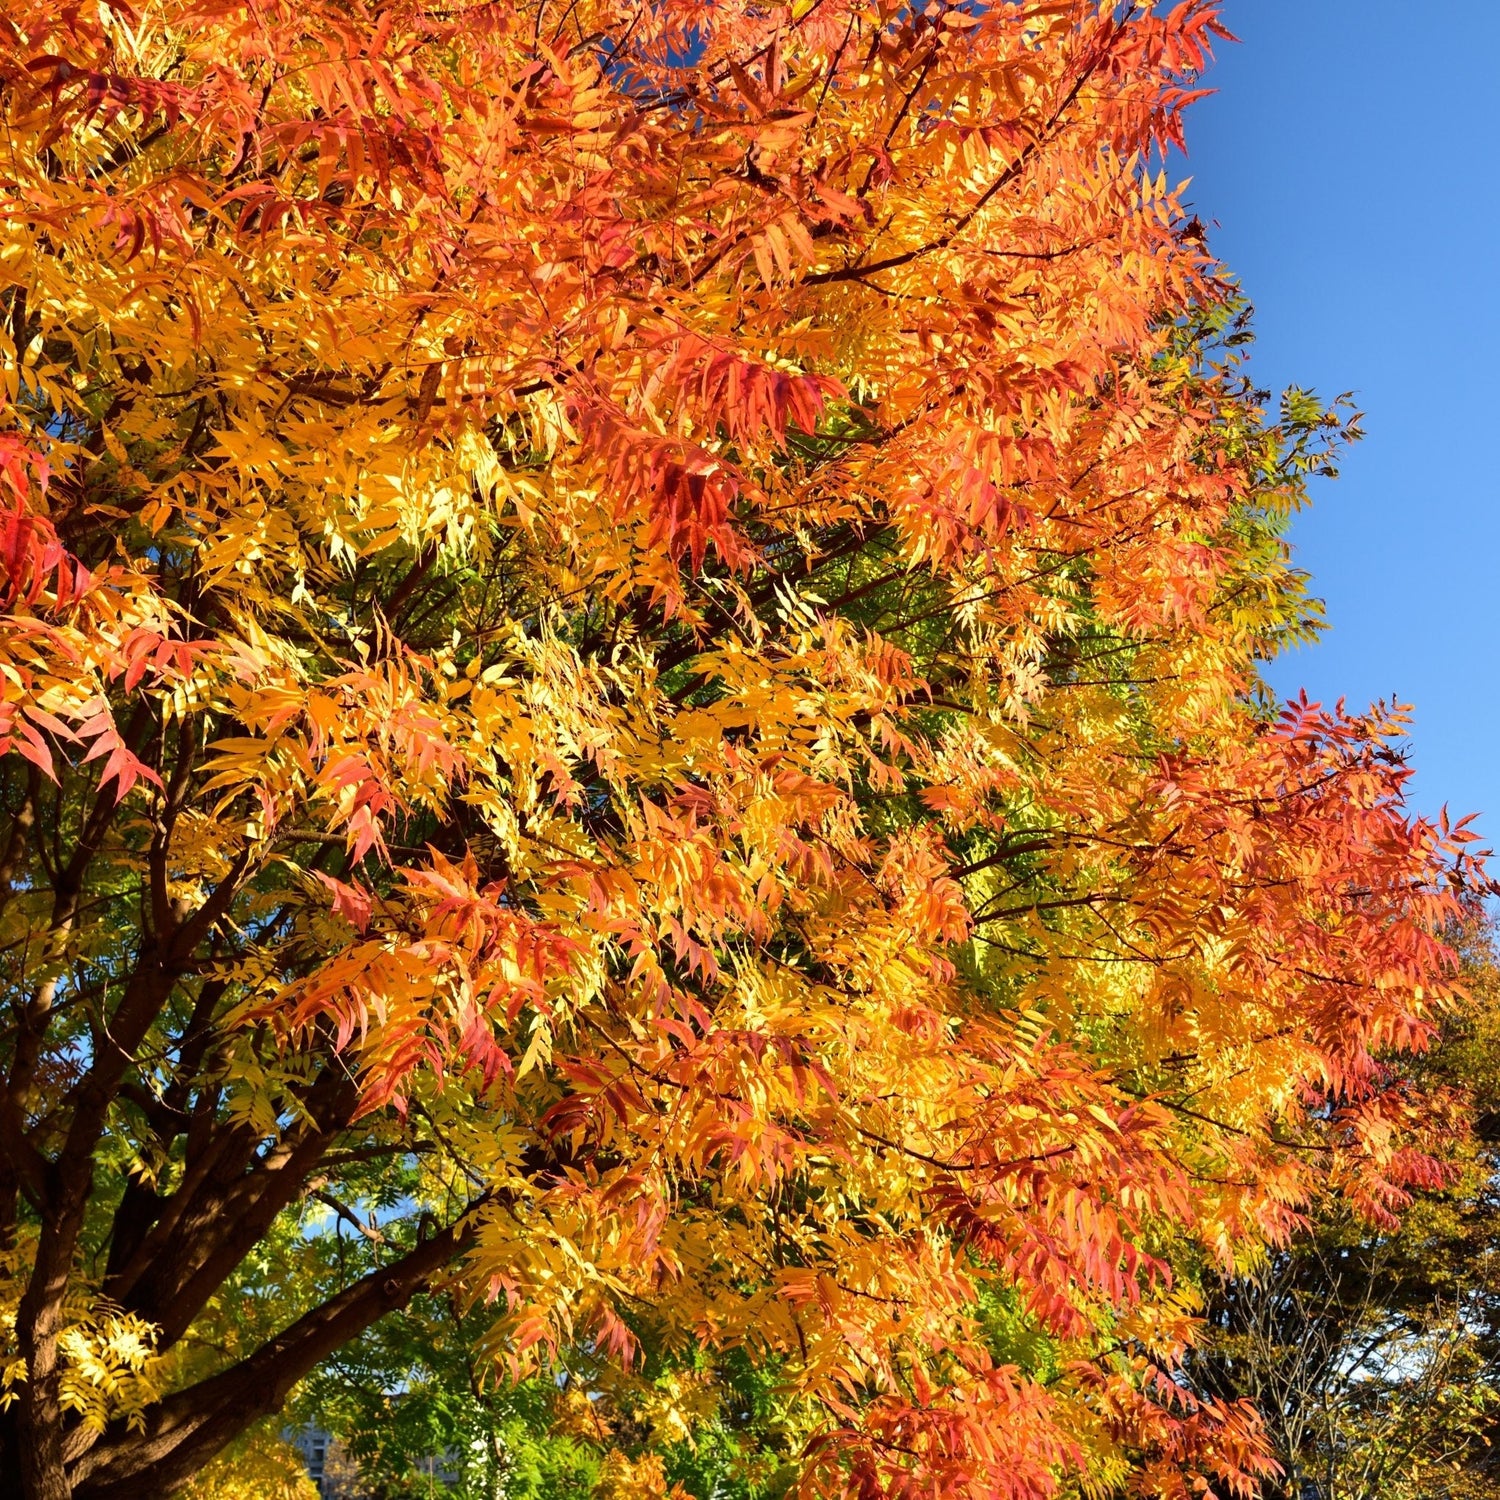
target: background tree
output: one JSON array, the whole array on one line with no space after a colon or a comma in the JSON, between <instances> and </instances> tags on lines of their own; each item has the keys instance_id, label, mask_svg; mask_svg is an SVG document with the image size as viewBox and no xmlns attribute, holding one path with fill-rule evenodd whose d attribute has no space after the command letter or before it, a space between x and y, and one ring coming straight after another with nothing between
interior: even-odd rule
<instances>
[{"instance_id":1,"label":"background tree","mask_svg":"<svg viewBox=\"0 0 1500 1500\"><path fill-rule=\"evenodd\" d=\"M1395 1063L1389 1087L1456 1093L1473 1121L1461 1174L1439 1191L1421 1193L1393 1231L1362 1220L1335 1199L1318 1199L1310 1232L1275 1252L1254 1275L1220 1282L1207 1302L1210 1336L1193 1352L1188 1365L1197 1383L1224 1399L1250 1398L1264 1416L1283 1474L1267 1485L1266 1494L1305 1500L1481 1500L1500 1493L1492 1442L1500 1399L1500 1242L1496 1235L1495 1112L1500 1062L1500 998L1493 953L1481 927L1465 943L1470 1005L1446 1019L1440 1043L1425 1058Z\"/></svg>"},{"instance_id":2,"label":"background tree","mask_svg":"<svg viewBox=\"0 0 1500 1500\"><path fill-rule=\"evenodd\" d=\"M1176 1494L1196 1471L1242 1491L1263 1462L1252 1416L1173 1379L1194 1325L1173 1266L1206 1255L1229 1265L1287 1234L1310 1184L1308 1140L1337 1145L1320 1179L1375 1216L1442 1176L1443 1120L1385 1089L1377 1054L1422 1045L1446 996L1467 833L1406 816L1397 716L1266 708L1256 663L1312 623L1279 530L1346 420L1298 394L1271 420L1235 365L1241 314L1158 168L1219 29L1211 4L690 4L165 0L148 8L9 0L0 9L3 570L0 1227L6 1335L0 1488L36 1500L125 1500L182 1486L337 1352L427 1291L487 1317L477 1355L506 1378L558 1381L584 1354L624 1419L691 1374L700 1426L737 1409L736 1369L773 1370L778 1483L811 1494L1041 1497L1072 1481ZM605 1477L625 1488L667 1464L646 1421Z\"/></svg>"}]
</instances>

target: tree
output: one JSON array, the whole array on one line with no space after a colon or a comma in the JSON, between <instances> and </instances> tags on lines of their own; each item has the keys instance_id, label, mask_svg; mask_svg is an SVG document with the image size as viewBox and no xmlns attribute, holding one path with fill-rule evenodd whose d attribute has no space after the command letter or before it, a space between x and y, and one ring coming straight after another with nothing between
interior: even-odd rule
<instances>
[{"instance_id":1,"label":"tree","mask_svg":"<svg viewBox=\"0 0 1500 1500\"><path fill-rule=\"evenodd\" d=\"M1445 1019L1437 1045L1421 1059L1392 1059L1387 1088L1418 1090L1431 1101L1447 1094L1474 1126L1461 1138L1460 1169L1442 1188L1419 1193L1395 1229L1362 1221L1332 1196L1315 1198L1311 1232L1272 1253L1253 1275L1219 1280L1207 1300L1208 1335L1190 1355L1188 1370L1196 1385L1222 1399L1250 1398L1263 1414L1282 1472L1265 1493L1290 1500L1488 1500L1500 1492L1491 1445L1500 1397L1500 1243L1496 1239L1495 1113L1500 1046L1500 1002L1493 949L1481 921L1462 941L1470 1004Z\"/></svg>"},{"instance_id":2,"label":"tree","mask_svg":"<svg viewBox=\"0 0 1500 1500\"><path fill-rule=\"evenodd\" d=\"M0 1485L31 1500L123 1500L179 1487L335 1353L429 1290L484 1318L488 1371L697 1372L700 1412L732 1404L734 1360L775 1374L777 1485L820 1495L1047 1496L1071 1476L1172 1494L1203 1472L1242 1492L1266 1460L1248 1409L1190 1396L1173 1377L1194 1325L1174 1264L1242 1258L1290 1231L1309 1181L1307 1139L1338 1139L1329 1181L1374 1215L1440 1174L1441 1124L1381 1089L1376 1050L1421 1047L1451 985L1443 928L1475 868L1464 831L1406 816L1399 715L1267 707L1256 662L1316 623L1279 530L1351 424L1299 392L1271 419L1237 364L1244 314L1159 168L1219 28L1212 4L698 4L165 0L152 6L7 0L2 18L5 612L0 631L4 1021L0 1199L7 1333Z\"/></svg>"},{"instance_id":3,"label":"tree","mask_svg":"<svg viewBox=\"0 0 1500 1500\"><path fill-rule=\"evenodd\" d=\"M1282 1472L1265 1492L1279 1500L1481 1500L1496 1493L1493 1479L1475 1459L1483 1457L1496 1399L1494 1354L1472 1322L1468 1296L1395 1307L1382 1303L1382 1291L1409 1292L1391 1266L1402 1248L1392 1238L1371 1235L1329 1209L1310 1241L1279 1252L1261 1274L1228 1283L1210 1303L1212 1338L1191 1363L1217 1394L1251 1398L1265 1416Z\"/></svg>"}]
</instances>

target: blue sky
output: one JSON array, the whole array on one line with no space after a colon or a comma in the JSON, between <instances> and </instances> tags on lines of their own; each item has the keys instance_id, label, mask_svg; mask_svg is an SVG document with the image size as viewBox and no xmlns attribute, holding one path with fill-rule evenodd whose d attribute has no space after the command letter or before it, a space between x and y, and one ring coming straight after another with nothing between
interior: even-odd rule
<instances>
[{"instance_id":1,"label":"blue sky","mask_svg":"<svg viewBox=\"0 0 1500 1500\"><path fill-rule=\"evenodd\" d=\"M1263 386L1310 385L1326 396L1352 389L1366 414L1367 437L1348 457L1338 482L1320 482L1292 534L1298 557L1327 603L1331 628L1318 645L1287 655L1270 672L1277 690L1360 704L1391 696L1414 705L1414 799L1422 811L1485 812L1478 826L1492 842L1500 838L1500 681L1493 593L1500 551L1500 152L1495 65L1500 53L1500 0L1225 0L1225 19L1242 44L1225 44L1209 82L1219 93L1194 107L1188 122L1190 202L1212 229L1211 247L1237 274L1257 310L1253 372Z\"/></svg>"}]
</instances>

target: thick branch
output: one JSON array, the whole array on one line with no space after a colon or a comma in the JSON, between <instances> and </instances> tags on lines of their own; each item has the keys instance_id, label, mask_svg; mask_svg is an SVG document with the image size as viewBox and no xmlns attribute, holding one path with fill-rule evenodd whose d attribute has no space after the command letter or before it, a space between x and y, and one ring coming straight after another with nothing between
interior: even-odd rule
<instances>
[{"instance_id":1,"label":"thick branch","mask_svg":"<svg viewBox=\"0 0 1500 1500\"><path fill-rule=\"evenodd\" d=\"M166 1399L148 1413L144 1430L134 1434L119 1424L74 1464L70 1476L74 1500L157 1500L193 1475L220 1450L254 1422L279 1410L291 1389L323 1359L359 1335L385 1314L403 1308L436 1272L466 1250L476 1234L471 1215L452 1228L418 1245L396 1264L375 1271L302 1318L241 1363Z\"/></svg>"}]
</instances>

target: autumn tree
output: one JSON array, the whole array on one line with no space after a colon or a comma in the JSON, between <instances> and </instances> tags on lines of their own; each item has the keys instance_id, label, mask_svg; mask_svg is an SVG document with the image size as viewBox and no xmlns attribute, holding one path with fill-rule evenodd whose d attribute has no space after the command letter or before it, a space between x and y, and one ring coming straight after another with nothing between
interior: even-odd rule
<instances>
[{"instance_id":1,"label":"autumn tree","mask_svg":"<svg viewBox=\"0 0 1500 1500\"><path fill-rule=\"evenodd\" d=\"M1379 1053L1422 1046L1451 985L1443 928L1472 869L1463 832L1406 815L1399 716L1268 708L1256 664L1314 620L1279 534L1347 420L1297 392L1272 416L1237 365L1242 313L1161 167L1220 28L1211 3L897 4L344 0L5 0L0 9L1 534L0 944L6 985L0 1076L0 1490L38 1500L164 1496L271 1415L309 1373L419 1295L455 1305L491 1383L589 1366L642 1435L630 1474L665 1474L643 1403L685 1371L686 1423L726 1420L739 1368L772 1382L776 1484L812 1496L1046 1497L1075 1482L1178 1495L1197 1473L1242 1494L1266 1462L1252 1414L1173 1379L1195 1325L1180 1265L1244 1260L1290 1232L1308 1188L1308 1132L1337 1139L1323 1179L1377 1219L1441 1176L1441 1120L1383 1087Z\"/></svg>"}]
</instances>

